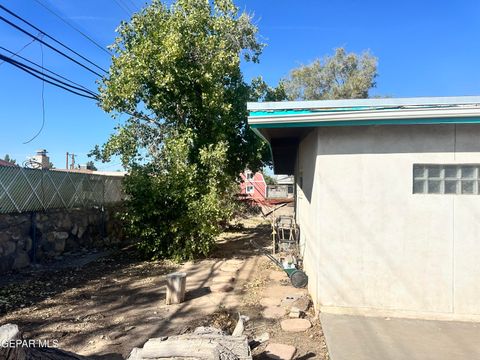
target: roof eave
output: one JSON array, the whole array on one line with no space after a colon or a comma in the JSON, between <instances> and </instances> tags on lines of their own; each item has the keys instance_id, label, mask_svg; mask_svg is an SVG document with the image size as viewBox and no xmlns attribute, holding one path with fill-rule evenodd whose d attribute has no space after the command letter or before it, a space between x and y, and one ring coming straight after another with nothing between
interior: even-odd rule
<instances>
[{"instance_id":1,"label":"roof eave","mask_svg":"<svg viewBox=\"0 0 480 360\"><path fill-rule=\"evenodd\" d=\"M458 123L480 123L480 107L474 106L468 106L464 107L438 108L417 109L383 110L346 111L338 112L321 112L290 114L277 114L257 116L248 116L248 122L252 128L312 127L319 126L346 126L400 124L425 124Z\"/></svg>"}]
</instances>

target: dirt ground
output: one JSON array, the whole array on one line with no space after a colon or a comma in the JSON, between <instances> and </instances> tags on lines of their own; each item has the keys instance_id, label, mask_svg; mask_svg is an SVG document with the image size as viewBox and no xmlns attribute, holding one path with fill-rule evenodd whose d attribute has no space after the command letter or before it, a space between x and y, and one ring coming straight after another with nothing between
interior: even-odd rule
<instances>
[{"instance_id":1,"label":"dirt ground","mask_svg":"<svg viewBox=\"0 0 480 360\"><path fill-rule=\"evenodd\" d=\"M297 348L296 359L329 359L320 323L312 308L307 311L306 316L314 325L304 333L285 333L280 326L280 319L265 319L261 312L272 302L279 302L283 297L293 294L304 294L306 290L293 288L285 275L248 242L253 239L267 249L270 244L270 225L260 218L249 218L241 221L236 229L222 234L218 241L218 248L209 258L177 265L167 261L140 261L132 248L111 253L75 254L62 260L64 266L54 266L43 269L32 270L0 279L0 324L17 323L27 339L58 340L60 348L98 359L125 359L133 347L141 347L149 338L186 333L201 325L207 325L219 327L226 331L231 331L238 320L238 313L249 317L245 332L251 339L267 331L271 342L293 345ZM165 275L174 271L187 271L187 287L186 302L176 305L165 305ZM231 269L237 269L231 291L225 292L216 290L223 279L231 276ZM268 342L256 348L253 353L256 359L265 358L264 350Z\"/></svg>"}]
</instances>

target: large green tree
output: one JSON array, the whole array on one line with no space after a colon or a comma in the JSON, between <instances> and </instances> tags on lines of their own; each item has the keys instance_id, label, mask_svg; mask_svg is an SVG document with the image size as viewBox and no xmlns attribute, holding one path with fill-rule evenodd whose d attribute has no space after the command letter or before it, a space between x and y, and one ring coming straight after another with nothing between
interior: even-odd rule
<instances>
[{"instance_id":1,"label":"large green tree","mask_svg":"<svg viewBox=\"0 0 480 360\"><path fill-rule=\"evenodd\" d=\"M263 145L247 126L246 104L254 87L245 83L240 68L241 59L257 62L263 46L256 38L257 30L246 13L240 13L231 0L177 0L171 5L155 0L150 5L118 28L118 36L111 48L115 53L109 73L100 83L101 107L113 115L125 113L130 115L102 147L97 147L94 152L98 159L107 160L113 155L118 155L130 173L125 182L126 191L129 196L123 216L130 234L139 239L139 246L148 256L184 259L208 253L219 230L218 224L226 219L232 210L228 199L234 179L247 166L253 169L263 166L264 156Z\"/></svg>"},{"instance_id":2,"label":"large green tree","mask_svg":"<svg viewBox=\"0 0 480 360\"><path fill-rule=\"evenodd\" d=\"M109 74L101 83L101 105L107 112L133 114L104 147L102 154L105 158L115 154L120 155L124 165L130 166L147 157L151 158L158 155L164 138L174 131L192 130L195 135L192 146L193 157L202 146L226 140L228 159L226 168L230 174L237 174L247 164L253 167L261 165L255 149L258 143L247 125L247 116L245 104L249 97L249 87L244 81L240 68L241 57L248 61L257 61L263 46L256 38L257 30L246 13L239 14L231 0L177 0L170 7L158 0L154 0L151 5L138 14L134 15L130 22L121 24L115 42L111 47L116 53Z\"/></svg>"},{"instance_id":3,"label":"large green tree","mask_svg":"<svg viewBox=\"0 0 480 360\"><path fill-rule=\"evenodd\" d=\"M369 95L369 90L376 86L375 80L377 76L377 59L367 52L360 54L348 53L342 48L337 48L333 56L327 56L322 59L318 59L308 65L301 66L292 70L287 78L282 81L281 85L285 90L288 99L293 100L321 100L336 99L367 98Z\"/></svg>"}]
</instances>

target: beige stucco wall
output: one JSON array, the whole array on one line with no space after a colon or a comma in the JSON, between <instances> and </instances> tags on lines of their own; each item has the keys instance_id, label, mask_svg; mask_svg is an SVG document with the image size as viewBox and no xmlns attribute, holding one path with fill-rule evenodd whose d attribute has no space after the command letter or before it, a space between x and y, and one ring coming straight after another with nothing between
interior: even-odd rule
<instances>
[{"instance_id":1,"label":"beige stucco wall","mask_svg":"<svg viewBox=\"0 0 480 360\"><path fill-rule=\"evenodd\" d=\"M317 305L324 311L364 313L385 313L402 316L468 318L480 314L480 195L412 195L412 168L414 163L480 163L480 125L420 125L416 126L396 126L317 128L301 141L296 174L303 177L303 189L297 189L297 219L301 227L301 241L305 267L309 277L309 289Z\"/></svg>"}]
</instances>

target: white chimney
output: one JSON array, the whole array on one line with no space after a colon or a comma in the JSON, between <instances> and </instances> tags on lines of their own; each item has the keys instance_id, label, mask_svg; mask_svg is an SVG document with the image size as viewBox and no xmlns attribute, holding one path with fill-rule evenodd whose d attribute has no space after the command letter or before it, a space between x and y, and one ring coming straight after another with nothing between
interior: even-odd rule
<instances>
[{"instance_id":1,"label":"white chimney","mask_svg":"<svg viewBox=\"0 0 480 360\"><path fill-rule=\"evenodd\" d=\"M31 158L31 160L35 163L34 167L38 169L49 169L50 167L50 161L48 156L47 155L47 150L45 149L40 149L42 150L37 150L36 155Z\"/></svg>"}]
</instances>

